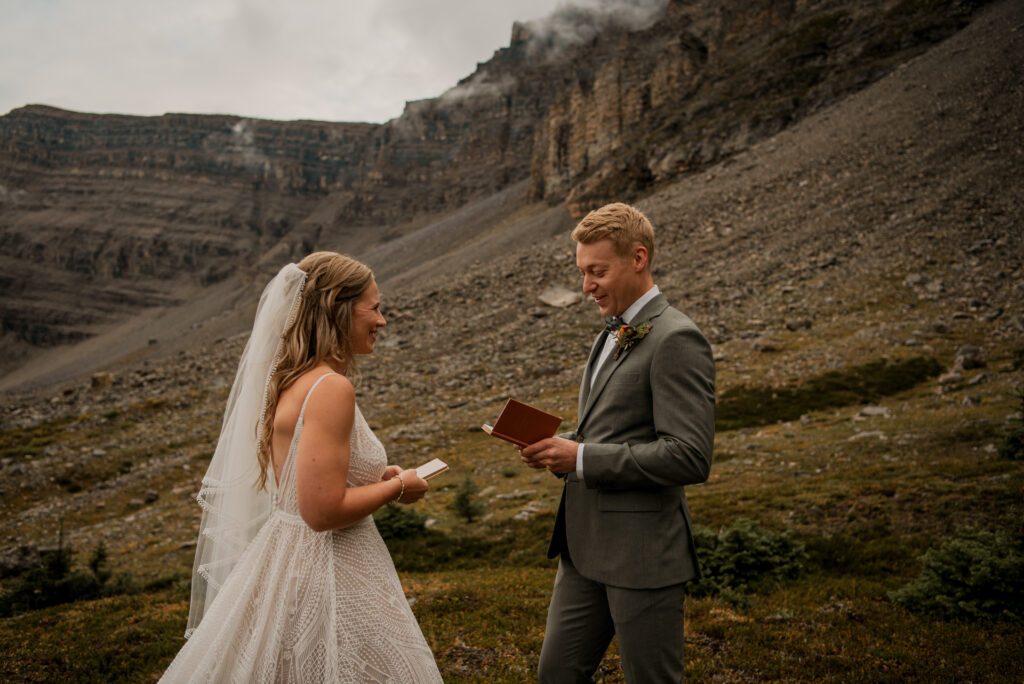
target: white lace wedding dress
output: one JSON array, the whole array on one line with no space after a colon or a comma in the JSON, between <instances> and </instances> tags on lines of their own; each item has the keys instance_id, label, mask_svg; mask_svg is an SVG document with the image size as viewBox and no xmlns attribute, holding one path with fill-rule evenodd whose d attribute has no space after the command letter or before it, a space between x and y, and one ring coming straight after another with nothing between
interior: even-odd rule
<instances>
[{"instance_id":1,"label":"white lace wedding dress","mask_svg":"<svg viewBox=\"0 0 1024 684\"><path fill-rule=\"evenodd\" d=\"M299 517L295 484L295 462L306 402L324 376L314 384L303 403L269 518L247 548L196 629L163 676L160 682L278 682L282 683L385 682L400 684L442 681L435 661L404 595L394 564L371 516L347 528L316 533ZM379 481L386 466L386 452L356 406L352 435L348 486L364 485Z\"/></svg>"}]
</instances>

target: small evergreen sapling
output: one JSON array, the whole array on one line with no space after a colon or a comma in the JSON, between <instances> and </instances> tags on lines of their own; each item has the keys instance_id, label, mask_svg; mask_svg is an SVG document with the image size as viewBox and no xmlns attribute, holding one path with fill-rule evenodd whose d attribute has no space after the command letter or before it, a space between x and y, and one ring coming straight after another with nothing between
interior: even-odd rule
<instances>
[{"instance_id":1,"label":"small evergreen sapling","mask_svg":"<svg viewBox=\"0 0 1024 684\"><path fill-rule=\"evenodd\" d=\"M485 509L483 503L476 499L477 487L468 474L457 490L454 498L449 507L459 516L468 523L472 523L475 519L482 515Z\"/></svg>"}]
</instances>

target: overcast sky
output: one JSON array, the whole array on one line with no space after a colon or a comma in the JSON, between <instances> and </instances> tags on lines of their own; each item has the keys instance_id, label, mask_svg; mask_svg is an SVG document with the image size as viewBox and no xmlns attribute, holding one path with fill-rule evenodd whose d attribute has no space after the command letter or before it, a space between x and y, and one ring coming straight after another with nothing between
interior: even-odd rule
<instances>
[{"instance_id":1,"label":"overcast sky","mask_svg":"<svg viewBox=\"0 0 1024 684\"><path fill-rule=\"evenodd\" d=\"M260 118L382 122L400 115L405 101L438 96L508 43L513 21L544 18L565 0L193 0L0 0L0 115L28 103L45 104L78 111L153 115L174 112L235 114ZM576 0L577 5L603 0Z\"/></svg>"}]
</instances>

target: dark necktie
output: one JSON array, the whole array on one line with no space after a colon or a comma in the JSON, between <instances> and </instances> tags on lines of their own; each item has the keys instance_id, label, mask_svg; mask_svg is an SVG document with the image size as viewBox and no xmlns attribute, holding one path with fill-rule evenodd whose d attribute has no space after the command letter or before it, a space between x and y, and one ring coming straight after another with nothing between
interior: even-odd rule
<instances>
[{"instance_id":1,"label":"dark necktie","mask_svg":"<svg viewBox=\"0 0 1024 684\"><path fill-rule=\"evenodd\" d=\"M617 334L619 330L625 323L621 317L616 316L614 317L606 317L605 319L606 325L604 330L613 335Z\"/></svg>"}]
</instances>

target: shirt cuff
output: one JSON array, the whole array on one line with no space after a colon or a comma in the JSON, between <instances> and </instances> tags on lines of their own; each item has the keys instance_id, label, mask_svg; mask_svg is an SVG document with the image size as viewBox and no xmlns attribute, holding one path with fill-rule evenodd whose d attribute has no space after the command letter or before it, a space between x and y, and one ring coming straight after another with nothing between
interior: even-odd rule
<instances>
[{"instance_id":1,"label":"shirt cuff","mask_svg":"<svg viewBox=\"0 0 1024 684\"><path fill-rule=\"evenodd\" d=\"M582 482L584 478L583 473L583 456L584 444L580 443L577 448L576 463L576 472L577 478Z\"/></svg>"}]
</instances>

